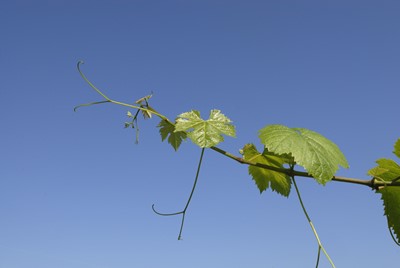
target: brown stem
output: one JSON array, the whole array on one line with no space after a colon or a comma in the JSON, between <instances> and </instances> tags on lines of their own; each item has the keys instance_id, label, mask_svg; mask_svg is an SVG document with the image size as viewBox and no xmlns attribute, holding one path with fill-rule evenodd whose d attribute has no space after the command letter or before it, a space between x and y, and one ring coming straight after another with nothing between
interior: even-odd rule
<instances>
[{"instance_id":1,"label":"brown stem","mask_svg":"<svg viewBox=\"0 0 400 268\"><path fill-rule=\"evenodd\" d=\"M212 146L211 149L217 152L242 164L250 165L286 174L290 176L298 176L303 177L312 178L314 177L306 172L304 172L293 170L282 168L278 168L260 163L256 162L252 162L244 159L240 157L236 156L217 147ZM400 187L400 181L398 180L387 182L380 181L373 178L369 180L364 180L360 179L343 177L339 176L333 176L332 181L356 184L363 185L367 186L373 189L377 189L380 187L391 186L395 186Z\"/></svg>"}]
</instances>

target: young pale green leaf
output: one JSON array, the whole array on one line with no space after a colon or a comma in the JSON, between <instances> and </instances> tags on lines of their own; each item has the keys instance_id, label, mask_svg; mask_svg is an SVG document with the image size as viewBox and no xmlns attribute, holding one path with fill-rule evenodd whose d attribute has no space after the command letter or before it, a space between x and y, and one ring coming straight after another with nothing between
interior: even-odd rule
<instances>
[{"instance_id":1,"label":"young pale green leaf","mask_svg":"<svg viewBox=\"0 0 400 268\"><path fill-rule=\"evenodd\" d=\"M182 131L187 132L187 136L196 144L202 148L208 148L216 145L224 140L223 135L235 137L235 129L230 120L218 110L211 110L210 116L208 120L203 120L200 116L199 111L193 111L182 113L176 120L175 132Z\"/></svg>"},{"instance_id":2,"label":"young pale green leaf","mask_svg":"<svg viewBox=\"0 0 400 268\"><path fill-rule=\"evenodd\" d=\"M383 159L379 159L375 162L379 165L375 167L368 171L368 174L383 181L392 181L400 176L400 166L394 161L390 159L389 159L381 158Z\"/></svg>"},{"instance_id":3,"label":"young pale green leaf","mask_svg":"<svg viewBox=\"0 0 400 268\"><path fill-rule=\"evenodd\" d=\"M175 126L169 122L165 120L163 120L158 124L157 128L158 127L161 129L159 131L163 142L168 136L168 143L173 147L176 152L184 139L185 140L187 136L186 132L180 131L175 131Z\"/></svg>"},{"instance_id":4,"label":"young pale green leaf","mask_svg":"<svg viewBox=\"0 0 400 268\"><path fill-rule=\"evenodd\" d=\"M278 172L254 166L248 166L249 173L252 177L261 193L270 187L274 191L282 195L287 197L289 195L291 187L291 180L289 176L283 173ZM272 154L265 150L263 154L257 151L256 147L252 144L246 144L241 151L243 154L244 159L252 162L259 163L267 165L278 168L284 168L283 165L286 161L282 158L278 156Z\"/></svg>"},{"instance_id":5,"label":"young pale green leaf","mask_svg":"<svg viewBox=\"0 0 400 268\"><path fill-rule=\"evenodd\" d=\"M302 128L291 128L281 125L269 125L259 131L259 137L261 141L269 151L278 155L285 154L289 154L293 157L296 164L303 166L307 171L311 175L315 178L317 182L324 184L331 180L339 167L339 165L343 167L348 168L347 160L336 144L316 132Z\"/></svg>"},{"instance_id":6,"label":"young pale green leaf","mask_svg":"<svg viewBox=\"0 0 400 268\"><path fill-rule=\"evenodd\" d=\"M385 214L387 218L388 226L394 233L396 237L397 242L400 243L400 187L384 187L376 192L380 193L382 195L381 198L383 201ZM400 176L400 172L398 175Z\"/></svg>"},{"instance_id":7,"label":"young pale green leaf","mask_svg":"<svg viewBox=\"0 0 400 268\"><path fill-rule=\"evenodd\" d=\"M396 142L395 144L393 153L398 157L400 158L400 137Z\"/></svg>"}]
</instances>

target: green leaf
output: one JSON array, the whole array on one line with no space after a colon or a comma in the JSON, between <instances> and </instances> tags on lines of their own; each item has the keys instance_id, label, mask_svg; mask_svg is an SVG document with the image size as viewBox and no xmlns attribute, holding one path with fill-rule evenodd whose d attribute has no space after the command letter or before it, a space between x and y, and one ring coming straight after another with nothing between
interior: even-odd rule
<instances>
[{"instance_id":1,"label":"green leaf","mask_svg":"<svg viewBox=\"0 0 400 268\"><path fill-rule=\"evenodd\" d=\"M248 166L249 173L252 177L261 193L270 187L274 191L284 196L288 197L290 192L291 186L291 180L289 176L283 173L278 172L254 166ZM272 154L266 150L261 154L256 148L253 144L246 144L242 150L243 155L244 159L252 162L259 163L278 168L284 168L283 165L287 162L282 158Z\"/></svg>"},{"instance_id":2,"label":"green leaf","mask_svg":"<svg viewBox=\"0 0 400 268\"><path fill-rule=\"evenodd\" d=\"M175 131L183 131L187 132L188 137L196 144L202 148L208 148L216 145L224 140L223 134L224 135L235 137L235 129L231 122L229 118L222 114L220 110L211 110L211 112L208 120L203 120L200 116L199 111L192 110L192 111L184 113L178 116L176 122Z\"/></svg>"},{"instance_id":3,"label":"green leaf","mask_svg":"<svg viewBox=\"0 0 400 268\"><path fill-rule=\"evenodd\" d=\"M165 120L163 120L158 124L157 128L158 127L161 129L159 131L163 142L168 136L168 143L177 151L181 144L183 140L185 140L187 136L186 132L180 131L176 131L175 126L169 122Z\"/></svg>"},{"instance_id":4,"label":"green leaf","mask_svg":"<svg viewBox=\"0 0 400 268\"><path fill-rule=\"evenodd\" d=\"M384 211L387 218L388 227L393 231L396 236L397 243L400 243L400 187L388 187L384 187L376 192L382 194L381 200L382 198L384 205Z\"/></svg>"},{"instance_id":5,"label":"green leaf","mask_svg":"<svg viewBox=\"0 0 400 268\"><path fill-rule=\"evenodd\" d=\"M381 158L383 159L379 159L375 162L379 165L378 166L368 171L368 174L383 181L392 181L396 179L400 176L400 166L394 161L390 159Z\"/></svg>"},{"instance_id":6,"label":"green leaf","mask_svg":"<svg viewBox=\"0 0 400 268\"><path fill-rule=\"evenodd\" d=\"M395 144L393 153L398 157L400 158L400 137Z\"/></svg>"},{"instance_id":7,"label":"green leaf","mask_svg":"<svg viewBox=\"0 0 400 268\"><path fill-rule=\"evenodd\" d=\"M392 186L384 186L378 188L377 193L380 193L384 204L384 211L387 218L388 226L394 233L396 237L397 242L400 243L400 187ZM368 171L368 174L384 182L389 182L394 181L400 179L400 165L391 159L381 158L376 161L377 166ZM395 148L393 153L399 156L400 138L395 144Z\"/></svg>"},{"instance_id":8,"label":"green leaf","mask_svg":"<svg viewBox=\"0 0 400 268\"><path fill-rule=\"evenodd\" d=\"M339 167L339 165L343 167L348 168L347 160L336 144L316 132L302 128L291 128L281 125L269 125L259 131L259 138L269 151L278 155L289 154L293 157L296 164L303 166L311 176L312 175L319 183L324 184L331 180Z\"/></svg>"}]
</instances>

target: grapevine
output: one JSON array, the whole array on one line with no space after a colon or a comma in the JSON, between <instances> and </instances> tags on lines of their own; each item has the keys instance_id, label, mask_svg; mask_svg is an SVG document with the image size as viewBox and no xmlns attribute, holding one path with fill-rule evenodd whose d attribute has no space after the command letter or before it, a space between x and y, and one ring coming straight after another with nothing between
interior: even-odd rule
<instances>
[{"instance_id":1,"label":"grapevine","mask_svg":"<svg viewBox=\"0 0 400 268\"><path fill-rule=\"evenodd\" d=\"M181 240L186 214L195 191L199 176L205 151L211 150L242 164L247 165L249 174L255 182L261 193L269 189L283 196L289 196L293 186L304 214L313 232L318 244L318 252L316 266L318 268L321 250L325 255L332 267L336 267L322 243L303 202L295 177L310 178L323 185L332 181L362 185L369 187L381 196L390 234L396 244L400 246L400 164L388 158L381 158L376 161L377 166L372 168L367 173L372 177L368 180L336 176L335 174L339 167L348 168L347 160L336 144L320 134L304 128L291 128L281 125L268 125L259 131L258 136L264 147L260 152L253 143L245 144L240 151L240 155L235 155L216 146L224 141L225 136L236 137L236 130L230 119L217 109L210 110L209 119L203 119L199 111L193 110L178 115L175 120L171 120L149 105L152 94L141 98L132 104L117 101L110 98L95 86L83 73L80 68L83 62L79 61L77 65L79 73L92 89L102 96L103 100L79 105L74 108L74 112L79 108L95 105L109 103L136 110L134 113L128 110L127 115L130 121L124 123L126 128L132 128L136 130L136 142L138 142L138 122L140 112L146 120L156 116L161 120L158 126L162 141L167 141L176 152L184 140L190 140L201 149L199 161L192 189L183 210L171 213L166 213L158 211L153 203L152 209L159 216L181 216L181 223L177 240ZM395 143L393 153L400 159L400 137ZM295 170L296 165L303 167L306 171Z\"/></svg>"}]
</instances>

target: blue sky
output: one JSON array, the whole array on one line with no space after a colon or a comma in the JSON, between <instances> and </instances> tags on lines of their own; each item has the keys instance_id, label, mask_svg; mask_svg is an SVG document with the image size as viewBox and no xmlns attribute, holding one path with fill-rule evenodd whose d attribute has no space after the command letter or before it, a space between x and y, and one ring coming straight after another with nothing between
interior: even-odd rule
<instances>
[{"instance_id":1,"label":"blue sky","mask_svg":"<svg viewBox=\"0 0 400 268\"><path fill-rule=\"evenodd\" d=\"M1 137L0 142L0 268L7 268L73 268L246 267L315 267L317 245L295 195L285 198L269 191L259 194L246 168L212 151L206 151L197 189L187 215L182 241L177 241L180 217L159 217L152 212L151 205L168 212L182 209L190 191L201 150L187 141L177 153L160 139L157 128L158 120L140 121L140 143L136 146L134 132L123 128L127 108L109 105L94 106L73 112L73 107L82 103L103 100L82 79L76 69L77 60L85 60L82 71L112 99L130 102L153 92L152 105L172 119L180 113L195 109L207 117L210 109L219 109L233 121L237 129L237 138L228 138L220 147L235 154L249 141L261 148L256 131L269 124L282 124L292 127L305 127L321 133L339 145L350 163L350 170L339 170L338 175L367 179L366 173L380 157L392 157L393 144L400 135L398 116L400 76L400 3L396 1L193 1L5 1L0 3L0 98ZM392 267L400 261L399 248L391 241L379 196L366 187L337 183L321 186L309 179L298 180L306 206L323 242L337 267ZM320 267L330 267L325 258L321 257Z\"/></svg>"}]
</instances>

